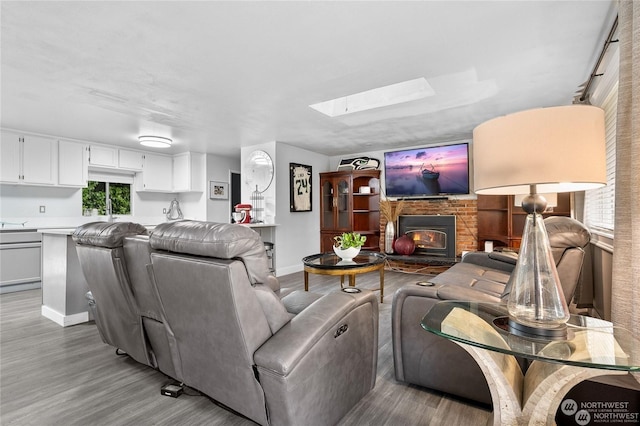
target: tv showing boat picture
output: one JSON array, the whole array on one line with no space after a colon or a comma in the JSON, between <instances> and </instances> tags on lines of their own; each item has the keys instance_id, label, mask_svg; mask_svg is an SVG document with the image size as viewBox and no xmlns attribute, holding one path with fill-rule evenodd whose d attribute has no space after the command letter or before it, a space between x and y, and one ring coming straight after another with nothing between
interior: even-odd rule
<instances>
[{"instance_id":1,"label":"tv showing boat picture","mask_svg":"<svg viewBox=\"0 0 640 426\"><path fill-rule=\"evenodd\" d=\"M467 143L447 145L438 145L388 152L384 153L385 187L385 194L390 197L420 197L465 194L469 194L469 166L468 147Z\"/></svg>"}]
</instances>

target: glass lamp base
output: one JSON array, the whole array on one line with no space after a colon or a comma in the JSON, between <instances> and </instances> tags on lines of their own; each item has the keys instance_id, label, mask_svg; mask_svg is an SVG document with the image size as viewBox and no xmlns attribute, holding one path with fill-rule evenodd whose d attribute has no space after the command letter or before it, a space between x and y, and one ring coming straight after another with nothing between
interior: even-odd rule
<instances>
[{"instance_id":1,"label":"glass lamp base","mask_svg":"<svg viewBox=\"0 0 640 426\"><path fill-rule=\"evenodd\" d=\"M542 216L538 213L527 215L518 260L509 280L510 292L507 304L509 313L509 318L518 324L517 329L536 334L546 333L546 331L536 332L532 330L556 330L563 327L569 317L569 312L555 264Z\"/></svg>"},{"instance_id":2,"label":"glass lamp base","mask_svg":"<svg viewBox=\"0 0 640 426\"><path fill-rule=\"evenodd\" d=\"M494 318L493 324L498 328L518 336L528 338L550 340L566 340L568 337L568 329L565 323L553 328L540 328L520 323L506 316Z\"/></svg>"},{"instance_id":3,"label":"glass lamp base","mask_svg":"<svg viewBox=\"0 0 640 426\"><path fill-rule=\"evenodd\" d=\"M563 340L567 338L567 328L566 324L560 324L553 328L540 328L520 323L510 317L508 321L509 331L513 334L525 337L537 337L554 340Z\"/></svg>"}]
</instances>

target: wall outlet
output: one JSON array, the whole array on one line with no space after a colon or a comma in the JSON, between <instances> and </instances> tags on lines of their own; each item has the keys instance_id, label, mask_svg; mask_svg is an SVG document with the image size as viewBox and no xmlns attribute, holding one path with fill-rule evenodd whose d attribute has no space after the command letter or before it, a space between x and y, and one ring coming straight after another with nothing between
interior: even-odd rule
<instances>
[{"instance_id":1,"label":"wall outlet","mask_svg":"<svg viewBox=\"0 0 640 426\"><path fill-rule=\"evenodd\" d=\"M44 206L39 206L39 212L41 213L45 213L46 211L46 207Z\"/></svg>"}]
</instances>

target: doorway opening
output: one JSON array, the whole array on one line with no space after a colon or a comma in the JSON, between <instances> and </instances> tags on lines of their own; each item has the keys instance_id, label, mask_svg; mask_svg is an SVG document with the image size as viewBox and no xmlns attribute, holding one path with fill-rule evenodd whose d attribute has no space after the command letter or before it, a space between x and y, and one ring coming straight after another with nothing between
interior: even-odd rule
<instances>
[{"instance_id":1,"label":"doorway opening","mask_svg":"<svg viewBox=\"0 0 640 426\"><path fill-rule=\"evenodd\" d=\"M241 203L241 173L232 171L230 173L230 217L233 212L236 205Z\"/></svg>"}]
</instances>

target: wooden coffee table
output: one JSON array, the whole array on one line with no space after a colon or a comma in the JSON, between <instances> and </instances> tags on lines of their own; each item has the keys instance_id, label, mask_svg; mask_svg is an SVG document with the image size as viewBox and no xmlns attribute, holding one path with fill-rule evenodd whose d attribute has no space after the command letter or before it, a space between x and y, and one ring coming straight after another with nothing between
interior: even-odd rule
<instances>
[{"instance_id":1,"label":"wooden coffee table","mask_svg":"<svg viewBox=\"0 0 640 426\"><path fill-rule=\"evenodd\" d=\"M340 276L341 280L341 287L344 283L344 275L348 276L349 280L349 286L355 287L355 275L371 272L378 270L380 275L380 303L383 303L384 291L384 267L386 256L378 252L366 251L362 251L351 261L344 261L337 256L332 252L321 253L308 256L303 258L304 270L304 279L305 291L308 291L309 273Z\"/></svg>"}]
</instances>

